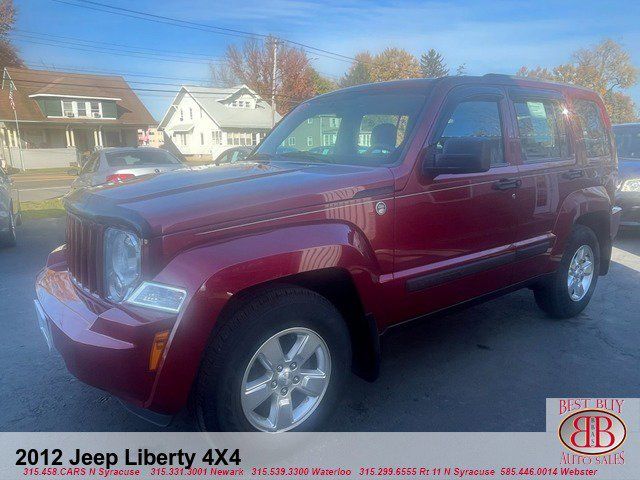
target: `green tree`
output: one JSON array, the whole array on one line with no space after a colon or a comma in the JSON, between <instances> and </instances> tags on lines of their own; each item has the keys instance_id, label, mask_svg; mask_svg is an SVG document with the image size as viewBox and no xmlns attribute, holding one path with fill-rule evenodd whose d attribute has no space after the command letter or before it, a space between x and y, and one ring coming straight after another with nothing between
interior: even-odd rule
<instances>
[{"instance_id":1,"label":"green tree","mask_svg":"<svg viewBox=\"0 0 640 480\"><path fill-rule=\"evenodd\" d=\"M369 52L365 51L364 52L360 52L355 55L354 60L346 74L339 80L339 86L342 88L369 83L373 82L371 74L371 67L373 64L373 57Z\"/></svg>"},{"instance_id":2,"label":"green tree","mask_svg":"<svg viewBox=\"0 0 640 480\"><path fill-rule=\"evenodd\" d=\"M449 74L449 70L442 55L433 48L428 50L428 52L421 55L420 62L420 67L423 77L428 78L438 78L446 76Z\"/></svg>"},{"instance_id":3,"label":"green tree","mask_svg":"<svg viewBox=\"0 0 640 480\"><path fill-rule=\"evenodd\" d=\"M561 82L586 87L594 90L601 95L613 123L621 123L635 120L634 105L631 97L622 91L631 87L637 83L638 71L631 61L630 55L625 51L621 45L610 39L606 39L590 48L583 48L573 53L569 62L554 67L550 69L538 66L532 69L523 66L515 75Z\"/></svg>"},{"instance_id":4,"label":"green tree","mask_svg":"<svg viewBox=\"0 0 640 480\"><path fill-rule=\"evenodd\" d=\"M309 67L310 74L316 95L319 95L330 92L339 88L336 82L322 75L318 71L311 67Z\"/></svg>"}]
</instances>

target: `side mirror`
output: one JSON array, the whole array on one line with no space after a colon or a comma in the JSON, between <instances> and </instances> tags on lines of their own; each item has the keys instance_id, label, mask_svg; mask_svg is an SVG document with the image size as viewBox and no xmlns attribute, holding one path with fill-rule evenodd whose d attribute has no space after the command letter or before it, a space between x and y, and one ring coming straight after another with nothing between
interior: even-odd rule
<instances>
[{"instance_id":1,"label":"side mirror","mask_svg":"<svg viewBox=\"0 0 640 480\"><path fill-rule=\"evenodd\" d=\"M432 176L445 173L452 174L475 173L485 172L489 170L491 166L492 152L494 145L493 140L483 137L454 137L446 140L442 153L436 153L433 155L428 155L424 158L422 166L423 175Z\"/></svg>"}]
</instances>

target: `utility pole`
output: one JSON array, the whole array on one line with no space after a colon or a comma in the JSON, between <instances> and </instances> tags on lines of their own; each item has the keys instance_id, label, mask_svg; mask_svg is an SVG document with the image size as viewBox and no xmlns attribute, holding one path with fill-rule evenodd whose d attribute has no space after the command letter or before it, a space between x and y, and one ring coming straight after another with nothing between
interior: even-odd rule
<instances>
[{"instance_id":1,"label":"utility pole","mask_svg":"<svg viewBox=\"0 0 640 480\"><path fill-rule=\"evenodd\" d=\"M275 101L276 85L276 75L277 57L277 53L278 41L274 36L273 41L273 48L272 55L273 61L272 76L271 109L271 127L273 128L275 125L275 117L276 105Z\"/></svg>"}]
</instances>

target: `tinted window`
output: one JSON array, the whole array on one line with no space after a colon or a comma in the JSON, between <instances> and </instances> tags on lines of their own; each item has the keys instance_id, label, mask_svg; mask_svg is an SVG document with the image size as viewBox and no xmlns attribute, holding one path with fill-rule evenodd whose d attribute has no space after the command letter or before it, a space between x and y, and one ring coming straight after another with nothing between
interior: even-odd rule
<instances>
[{"instance_id":1,"label":"tinted window","mask_svg":"<svg viewBox=\"0 0 640 480\"><path fill-rule=\"evenodd\" d=\"M565 120L565 110L558 101L548 100L524 100L514 102L516 112L523 159L526 162L533 162L548 159L562 158L568 156L568 143Z\"/></svg>"},{"instance_id":2,"label":"tinted window","mask_svg":"<svg viewBox=\"0 0 640 480\"><path fill-rule=\"evenodd\" d=\"M613 131L615 135L618 156L621 160L628 159L636 159L640 158L640 124L636 125L622 125L613 127Z\"/></svg>"},{"instance_id":3,"label":"tinted window","mask_svg":"<svg viewBox=\"0 0 640 480\"><path fill-rule=\"evenodd\" d=\"M592 101L580 100L574 101L574 108L581 130L585 145L587 156L591 158L596 157L605 156L610 154L609 142L606 131L600 113L598 106Z\"/></svg>"},{"instance_id":4,"label":"tinted window","mask_svg":"<svg viewBox=\"0 0 640 480\"><path fill-rule=\"evenodd\" d=\"M105 152L105 156L110 167L137 167L161 165L171 165L180 164L179 160L169 153L163 150L126 150L128 151Z\"/></svg>"},{"instance_id":5,"label":"tinted window","mask_svg":"<svg viewBox=\"0 0 640 480\"><path fill-rule=\"evenodd\" d=\"M466 101L457 105L448 119L443 131L436 144L438 152L443 150L448 139L452 138L469 137L480 137L489 139L492 146L492 165L500 165L505 163L503 151L503 146L501 122L499 104L495 101Z\"/></svg>"},{"instance_id":6,"label":"tinted window","mask_svg":"<svg viewBox=\"0 0 640 480\"><path fill-rule=\"evenodd\" d=\"M332 163L369 165L384 165L396 162L416 122L417 117L425 102L424 86L419 93L411 93L413 90L380 93L352 92L319 97L299 106L283 120L258 148L255 153L272 156L272 160L312 161Z\"/></svg>"}]
</instances>

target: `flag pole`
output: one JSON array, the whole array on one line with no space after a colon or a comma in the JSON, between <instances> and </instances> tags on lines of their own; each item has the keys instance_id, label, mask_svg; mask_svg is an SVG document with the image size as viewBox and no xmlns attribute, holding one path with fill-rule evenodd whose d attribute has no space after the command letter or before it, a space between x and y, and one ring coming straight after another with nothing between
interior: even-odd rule
<instances>
[{"instance_id":1,"label":"flag pole","mask_svg":"<svg viewBox=\"0 0 640 480\"><path fill-rule=\"evenodd\" d=\"M6 67L5 66L3 73L2 83L2 87L4 90L5 76L9 79L9 93L10 101L14 114L18 144L18 148L21 167L21 169L24 173L25 169L24 162L21 143L21 137L17 112L13 98L13 91L17 89Z\"/></svg>"}]
</instances>

